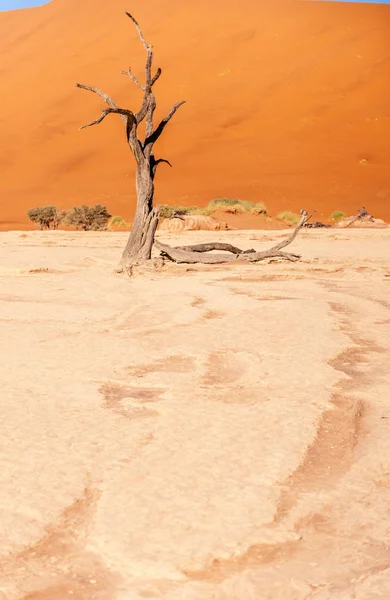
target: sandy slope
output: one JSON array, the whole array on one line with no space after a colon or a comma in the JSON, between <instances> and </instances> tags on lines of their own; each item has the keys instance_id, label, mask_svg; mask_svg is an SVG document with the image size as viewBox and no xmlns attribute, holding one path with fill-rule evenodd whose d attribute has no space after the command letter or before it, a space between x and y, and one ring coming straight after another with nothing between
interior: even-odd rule
<instances>
[{"instance_id":1,"label":"sandy slope","mask_svg":"<svg viewBox=\"0 0 390 600\"><path fill-rule=\"evenodd\" d=\"M129 600L158 598L169 600L364 600L390 597L389 545L390 455L388 442L390 378L389 231L355 231L305 231L293 246L305 256L300 264L267 264L205 268L169 267L128 280L111 274L127 234L11 233L0 235L1 399L0 599L9 600ZM243 246L263 247L286 232L221 232L217 235ZM185 240L215 238L214 232L186 233Z\"/></svg>"},{"instance_id":2,"label":"sandy slope","mask_svg":"<svg viewBox=\"0 0 390 600\"><path fill-rule=\"evenodd\" d=\"M158 85L160 117L176 100L187 99L158 149L174 163L174 170L161 168L158 191L158 201L200 205L219 195L266 202L272 213L285 208L300 209L303 205L318 208L321 218L338 208L353 213L364 203L378 217L390 218L388 173L390 150L389 78L390 6L317 2L249 0L179 0L142 2L138 0L52 0L51 4L35 9L0 14L1 92L0 140L1 198L0 220L3 227L17 227L26 222L25 211L31 206L52 202L64 207L83 202L104 202L116 213L130 219L134 204L133 170L120 122L112 118L96 130L78 131L80 125L98 116L101 106L99 100L74 88L76 80L102 87L123 105L136 106L137 93L119 72L130 65L141 76L143 53L123 11L129 8L137 15L154 47L165 76Z\"/></svg>"}]
</instances>

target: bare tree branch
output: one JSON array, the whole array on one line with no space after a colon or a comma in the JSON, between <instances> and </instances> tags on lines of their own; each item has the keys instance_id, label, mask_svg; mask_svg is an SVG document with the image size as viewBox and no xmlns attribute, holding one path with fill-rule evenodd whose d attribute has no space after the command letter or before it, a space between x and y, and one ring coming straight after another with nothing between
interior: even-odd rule
<instances>
[{"instance_id":1,"label":"bare tree branch","mask_svg":"<svg viewBox=\"0 0 390 600\"><path fill-rule=\"evenodd\" d=\"M133 112L127 109L118 108L110 108L103 110L101 116L97 119L81 127L83 129L100 123L110 114L119 114L126 124L126 131L127 141L131 149L138 164L144 163L145 158L141 144L138 139L137 134L137 125L136 118Z\"/></svg>"},{"instance_id":2,"label":"bare tree branch","mask_svg":"<svg viewBox=\"0 0 390 600\"><path fill-rule=\"evenodd\" d=\"M142 122L145 118L147 113L149 100L149 94L145 93L143 99L142 104L140 109L136 114L136 119L138 124Z\"/></svg>"},{"instance_id":3,"label":"bare tree branch","mask_svg":"<svg viewBox=\"0 0 390 600\"><path fill-rule=\"evenodd\" d=\"M148 107L146 117L146 121L145 138L147 139L153 132L153 126L154 128L153 121L154 114L156 107L156 100L154 94L152 90L150 90ZM151 147L150 150L151 152Z\"/></svg>"},{"instance_id":4,"label":"bare tree branch","mask_svg":"<svg viewBox=\"0 0 390 600\"><path fill-rule=\"evenodd\" d=\"M362 207L362 209L360 209L354 219L347 224L346 227L349 227L356 222L356 221L365 217L370 221L374 221L373 217L368 213L365 207Z\"/></svg>"},{"instance_id":5,"label":"bare tree branch","mask_svg":"<svg viewBox=\"0 0 390 600\"><path fill-rule=\"evenodd\" d=\"M153 78L152 78L150 83L150 87L154 87L153 86L159 78L161 76L162 72L161 68L158 68L156 73Z\"/></svg>"},{"instance_id":6,"label":"bare tree branch","mask_svg":"<svg viewBox=\"0 0 390 600\"><path fill-rule=\"evenodd\" d=\"M192 264L196 263L211 264L219 264L235 261L239 255L235 255L223 254L218 254L208 253L202 254L198 252L186 251L163 244L159 241L155 241L154 246L160 251L162 255L169 258L173 261L179 264L182 263Z\"/></svg>"},{"instance_id":7,"label":"bare tree branch","mask_svg":"<svg viewBox=\"0 0 390 600\"><path fill-rule=\"evenodd\" d=\"M301 218L299 222L293 232L291 236L277 245L271 248L272 251L279 251L293 242L300 230L308 221L313 215L315 211L308 215L307 211L302 209L301 212Z\"/></svg>"},{"instance_id":8,"label":"bare tree branch","mask_svg":"<svg viewBox=\"0 0 390 600\"><path fill-rule=\"evenodd\" d=\"M96 94L102 98L111 108L117 108L117 105L112 98L99 89L91 86L83 85L85 84L76 83L76 87L89 91L90 91Z\"/></svg>"},{"instance_id":9,"label":"bare tree branch","mask_svg":"<svg viewBox=\"0 0 390 600\"><path fill-rule=\"evenodd\" d=\"M115 108L110 108L103 110L101 116L96 120L86 124L79 129L83 129L100 123L110 114L118 114L122 117L124 117L129 127L130 123L130 127L135 121L135 117L133 113L129 110L117 107Z\"/></svg>"},{"instance_id":10,"label":"bare tree branch","mask_svg":"<svg viewBox=\"0 0 390 600\"><path fill-rule=\"evenodd\" d=\"M162 254L178 264L182 263L193 264L199 263L206 264L218 264L229 263L239 261L258 262L265 259L274 258L280 258L294 262L300 259L300 255L296 254L292 254L280 251L267 250L259 252L243 252L239 253L235 252L231 254L216 254L209 252L201 253L203 252L190 250L189 246L187 251L179 248L175 248L157 241L155 241L155 246Z\"/></svg>"},{"instance_id":11,"label":"bare tree branch","mask_svg":"<svg viewBox=\"0 0 390 600\"><path fill-rule=\"evenodd\" d=\"M110 114L119 114L126 126L126 138L135 157L138 164L139 164L145 159L143 149L137 137L137 118L131 110L119 108L113 100L112 98L97 88L96 88L82 84L76 84L77 87L98 94L111 108L103 110L101 116L97 119L84 125L79 129L82 129L99 124Z\"/></svg>"},{"instance_id":12,"label":"bare tree branch","mask_svg":"<svg viewBox=\"0 0 390 600\"><path fill-rule=\"evenodd\" d=\"M195 252L207 252L215 250L220 250L229 252L236 255L253 253L256 251L254 249L250 249L244 251L239 248L227 243L219 242L213 242L209 243L204 243L195 245L175 247L175 249L179 250Z\"/></svg>"},{"instance_id":13,"label":"bare tree branch","mask_svg":"<svg viewBox=\"0 0 390 600\"><path fill-rule=\"evenodd\" d=\"M122 69L121 73L124 75L127 75L141 90L145 91L145 86L142 85L137 78L135 77L131 71L131 68L129 67L128 71L123 71Z\"/></svg>"},{"instance_id":14,"label":"bare tree branch","mask_svg":"<svg viewBox=\"0 0 390 600\"><path fill-rule=\"evenodd\" d=\"M131 72L131 68L129 67L130 68L126 71L122 70L120 74L126 75L132 79L132 80L141 90L145 92L146 91L146 87L140 83L140 82L135 75ZM149 87L151 88L156 82L160 77L162 73L162 69L158 68L157 72L151 80Z\"/></svg>"},{"instance_id":15,"label":"bare tree branch","mask_svg":"<svg viewBox=\"0 0 390 600\"><path fill-rule=\"evenodd\" d=\"M114 109L118 108L117 104L116 104L112 98L99 89L95 87L84 85L85 84L76 83L76 87L83 89L87 91L90 91L96 94L104 100L110 107ZM127 119L125 115L121 114L121 118L126 124L127 126Z\"/></svg>"},{"instance_id":16,"label":"bare tree branch","mask_svg":"<svg viewBox=\"0 0 390 600\"><path fill-rule=\"evenodd\" d=\"M267 250L255 252L252 248L251 250L243 251L229 244L219 243L210 243L200 244L192 246L178 247L173 248L159 242L155 242L156 248L160 250L163 256L168 257L175 262L192 264L196 263L211 264L220 264L235 261L240 261L257 262L265 259L274 258L278 258L294 262L300 259L300 255L291 253L283 252L281 249L291 244L300 230L310 217L305 210L302 210L300 221L290 237ZM224 250L232 254L214 254L209 252L213 250Z\"/></svg>"},{"instance_id":17,"label":"bare tree branch","mask_svg":"<svg viewBox=\"0 0 390 600\"><path fill-rule=\"evenodd\" d=\"M170 111L166 117L162 120L158 126L153 132L152 134L148 136L145 140L144 147L149 145L153 145L162 134L166 126L180 107L185 104L186 101L182 101L175 104Z\"/></svg>"},{"instance_id":18,"label":"bare tree branch","mask_svg":"<svg viewBox=\"0 0 390 600\"><path fill-rule=\"evenodd\" d=\"M143 45L147 52L146 71L146 83L145 88L148 89L151 85L152 78L151 74L151 70L153 58L153 54L152 47L146 41L142 31L138 22L129 12L126 12L126 15L131 19L134 24L140 39Z\"/></svg>"},{"instance_id":19,"label":"bare tree branch","mask_svg":"<svg viewBox=\"0 0 390 600\"><path fill-rule=\"evenodd\" d=\"M172 165L168 160L161 158L156 160L153 154L151 154L150 159L150 168L154 178L158 165L163 163L168 164L172 169Z\"/></svg>"},{"instance_id":20,"label":"bare tree branch","mask_svg":"<svg viewBox=\"0 0 390 600\"><path fill-rule=\"evenodd\" d=\"M154 114L156 107L156 100L152 88L153 83L151 83L149 87L146 89L144 98L146 99L146 103L147 107L146 112L146 120L145 139L152 135L154 127L153 122ZM152 147L152 145L145 153L150 159ZM157 76L160 71L161 75L161 69L156 74ZM157 81L158 77L154 80ZM145 149L145 143L144 145L144 151Z\"/></svg>"},{"instance_id":21,"label":"bare tree branch","mask_svg":"<svg viewBox=\"0 0 390 600\"><path fill-rule=\"evenodd\" d=\"M151 73L153 58L153 54L152 47L148 45L147 52L147 59L145 68L146 74L146 86L145 86L147 91L150 91L151 87L152 76Z\"/></svg>"},{"instance_id":22,"label":"bare tree branch","mask_svg":"<svg viewBox=\"0 0 390 600\"><path fill-rule=\"evenodd\" d=\"M169 221L175 218L180 220L185 221L185 219L183 215L177 212L176 212L171 215L172 216L167 217Z\"/></svg>"},{"instance_id":23,"label":"bare tree branch","mask_svg":"<svg viewBox=\"0 0 390 600\"><path fill-rule=\"evenodd\" d=\"M96 125L102 122L109 113L110 115L110 113L112 109L105 109L104 111L103 109L101 116L97 119L86 124L80 127L80 130L84 129L91 126Z\"/></svg>"},{"instance_id":24,"label":"bare tree branch","mask_svg":"<svg viewBox=\"0 0 390 600\"><path fill-rule=\"evenodd\" d=\"M138 22L127 10L125 14L131 19L134 24L140 39L142 43L146 50L148 50L149 46L146 41L143 35L142 31Z\"/></svg>"},{"instance_id":25,"label":"bare tree branch","mask_svg":"<svg viewBox=\"0 0 390 600\"><path fill-rule=\"evenodd\" d=\"M154 166L157 166L162 163L168 164L171 168L173 168L172 164L166 159L160 158L154 162Z\"/></svg>"}]
</instances>

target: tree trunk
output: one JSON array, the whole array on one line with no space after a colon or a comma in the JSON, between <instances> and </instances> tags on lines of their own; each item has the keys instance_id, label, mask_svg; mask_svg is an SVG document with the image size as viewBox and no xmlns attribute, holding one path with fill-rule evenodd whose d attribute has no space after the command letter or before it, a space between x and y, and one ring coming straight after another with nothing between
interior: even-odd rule
<instances>
[{"instance_id":1,"label":"tree trunk","mask_svg":"<svg viewBox=\"0 0 390 600\"><path fill-rule=\"evenodd\" d=\"M121 259L120 266L124 268L128 268L137 263L150 259L154 242L154 238L158 223L159 208L153 208L154 190L154 186L149 166L145 160L144 164L137 166L136 180L137 200L137 206L133 226L126 246Z\"/></svg>"},{"instance_id":2,"label":"tree trunk","mask_svg":"<svg viewBox=\"0 0 390 600\"><path fill-rule=\"evenodd\" d=\"M130 78L135 85L143 91L143 96L141 106L138 112L119 107L112 98L99 89L88 85L77 83L77 87L98 95L108 106L97 119L86 124L81 129L99 124L109 115L114 114L119 115L125 125L127 142L137 164L136 180L137 198L137 204L133 226L125 249L123 253L118 271L130 270L133 265L150 259L154 242L154 238L158 223L159 207L153 208L154 190L154 179L158 165L163 163L170 165L169 160L154 157L153 147L164 131L166 126L178 110L185 102L183 101L176 103L158 125L154 125L154 115L156 108L156 101L153 88L163 72L160 68L152 75L153 53L152 46L147 43L138 22L130 13L126 12L127 17L133 22L141 42L146 51L145 74L145 83L141 83L136 76L132 73L130 68L122 73ZM145 121L145 135L143 141L138 137L138 126Z\"/></svg>"}]
</instances>

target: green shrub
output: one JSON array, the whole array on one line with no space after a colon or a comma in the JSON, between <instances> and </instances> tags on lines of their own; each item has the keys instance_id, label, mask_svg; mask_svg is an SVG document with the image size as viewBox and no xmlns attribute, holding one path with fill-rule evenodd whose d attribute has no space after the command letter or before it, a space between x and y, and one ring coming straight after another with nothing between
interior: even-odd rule
<instances>
[{"instance_id":1,"label":"green shrub","mask_svg":"<svg viewBox=\"0 0 390 600\"><path fill-rule=\"evenodd\" d=\"M58 227L62 222L66 221L67 215L67 210L61 209L57 209L56 212L53 223L53 229L58 229Z\"/></svg>"},{"instance_id":2,"label":"green shrub","mask_svg":"<svg viewBox=\"0 0 390 600\"><path fill-rule=\"evenodd\" d=\"M226 198L218 198L211 201L206 207L188 206L182 206L176 205L170 206L164 205L161 210L159 216L161 219L166 218L172 218L173 215L203 215L207 216L212 215L215 211L220 210L227 213L234 214L238 214L251 213L255 215L267 215L267 211L266 206L262 203L255 203L248 201L244 201L236 199Z\"/></svg>"},{"instance_id":3,"label":"green shrub","mask_svg":"<svg viewBox=\"0 0 390 600\"><path fill-rule=\"evenodd\" d=\"M222 209L224 213L236 215L241 215L247 213L248 213L248 211L245 207L240 204L236 204L231 206L227 206Z\"/></svg>"},{"instance_id":4,"label":"green shrub","mask_svg":"<svg viewBox=\"0 0 390 600\"><path fill-rule=\"evenodd\" d=\"M159 219L168 218L172 218L176 214L181 216L188 215L197 215L195 214L207 215L211 214L207 207L203 208L194 206L189 206L187 207L176 205L171 206L165 205L161 209L159 215Z\"/></svg>"},{"instance_id":5,"label":"green shrub","mask_svg":"<svg viewBox=\"0 0 390 600\"><path fill-rule=\"evenodd\" d=\"M107 224L111 216L108 212L106 207L99 204L89 207L86 205L75 207L68 212L67 217L67 223L79 230L88 231L90 230L99 231L107 229Z\"/></svg>"},{"instance_id":6,"label":"green shrub","mask_svg":"<svg viewBox=\"0 0 390 600\"><path fill-rule=\"evenodd\" d=\"M250 212L255 208L255 203L248 201L243 201L238 199L228 198L216 198L209 203L208 208L215 210L221 209L219 210L225 210L225 212L233 212L232 208L233 209L239 206L246 212Z\"/></svg>"},{"instance_id":7,"label":"green shrub","mask_svg":"<svg viewBox=\"0 0 390 600\"><path fill-rule=\"evenodd\" d=\"M196 206L191 208L191 212L188 214L199 215L209 216L211 215L213 211L208 208L210 207L196 207Z\"/></svg>"},{"instance_id":8,"label":"green shrub","mask_svg":"<svg viewBox=\"0 0 390 600\"><path fill-rule=\"evenodd\" d=\"M268 215L268 212L266 207L265 204L260 202L256 204L252 212L257 215L261 215L266 216Z\"/></svg>"},{"instance_id":9,"label":"green shrub","mask_svg":"<svg viewBox=\"0 0 390 600\"><path fill-rule=\"evenodd\" d=\"M290 211L284 211L277 215L277 219L283 221L289 225L296 225L298 224L300 220L300 216L297 214Z\"/></svg>"},{"instance_id":10,"label":"green shrub","mask_svg":"<svg viewBox=\"0 0 390 600\"><path fill-rule=\"evenodd\" d=\"M59 225L64 219L66 215L66 211L62 210L58 210L55 206L48 205L50 206L38 207L28 210L27 215L31 221L37 224L41 230L50 229L57 229Z\"/></svg>"},{"instance_id":11,"label":"green shrub","mask_svg":"<svg viewBox=\"0 0 390 600\"><path fill-rule=\"evenodd\" d=\"M267 211L266 206L262 203L256 203L249 201L245 201L237 199L231 198L218 198L213 200L209 203L208 208L212 211L221 210L228 213L235 214L242 214L246 212L251 213L258 215L267 215Z\"/></svg>"},{"instance_id":12,"label":"green shrub","mask_svg":"<svg viewBox=\"0 0 390 600\"><path fill-rule=\"evenodd\" d=\"M109 228L116 227L126 227L127 225L126 221L120 216L115 216L111 218L108 225Z\"/></svg>"},{"instance_id":13,"label":"green shrub","mask_svg":"<svg viewBox=\"0 0 390 600\"><path fill-rule=\"evenodd\" d=\"M338 210L333 212L330 218L334 221L338 221L341 219L346 218L347 215L342 211L341 211Z\"/></svg>"}]
</instances>

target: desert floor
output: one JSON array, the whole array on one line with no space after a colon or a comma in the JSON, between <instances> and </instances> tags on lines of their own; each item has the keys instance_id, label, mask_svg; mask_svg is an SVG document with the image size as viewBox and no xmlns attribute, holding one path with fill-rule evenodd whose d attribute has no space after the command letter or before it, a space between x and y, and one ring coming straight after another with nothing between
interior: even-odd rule
<instances>
[{"instance_id":1,"label":"desert floor","mask_svg":"<svg viewBox=\"0 0 390 600\"><path fill-rule=\"evenodd\" d=\"M13 232L0 234L1 365L0 512L0 598L6 600L134 600L140 599L191 600L364 600L390 597L390 367L390 229L386 230L305 230L291 247L304 255L300 263L192 267L171 265L130 279L112 273L128 234L49 232ZM192 232L182 237L158 234L170 243L221 237L243 247L262 248L285 236L286 232L230 232Z\"/></svg>"}]
</instances>

